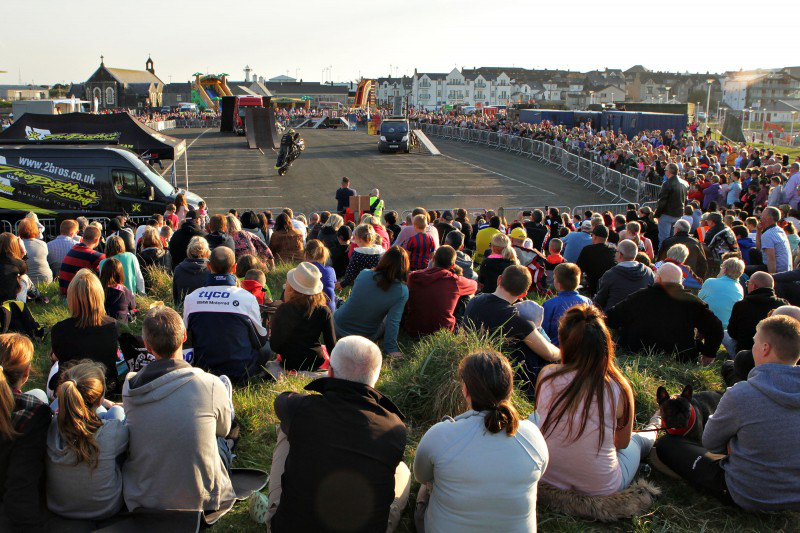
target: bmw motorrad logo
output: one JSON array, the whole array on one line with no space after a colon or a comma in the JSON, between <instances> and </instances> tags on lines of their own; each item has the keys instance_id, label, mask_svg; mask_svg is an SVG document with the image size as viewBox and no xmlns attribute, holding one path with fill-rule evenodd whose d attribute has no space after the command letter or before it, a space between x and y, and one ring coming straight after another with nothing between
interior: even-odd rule
<instances>
[{"instance_id":1,"label":"bmw motorrad logo","mask_svg":"<svg viewBox=\"0 0 800 533\"><path fill-rule=\"evenodd\" d=\"M239 306L239 302L238 300L234 300L232 303L232 304L234 307L238 307Z\"/></svg>"}]
</instances>

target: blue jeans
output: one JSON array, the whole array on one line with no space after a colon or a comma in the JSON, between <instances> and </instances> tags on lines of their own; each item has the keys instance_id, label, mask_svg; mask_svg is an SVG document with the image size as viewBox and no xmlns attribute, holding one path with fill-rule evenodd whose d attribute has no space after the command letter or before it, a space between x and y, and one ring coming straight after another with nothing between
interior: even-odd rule
<instances>
[{"instance_id":1,"label":"blue jeans","mask_svg":"<svg viewBox=\"0 0 800 533\"><path fill-rule=\"evenodd\" d=\"M650 452L656 440L657 432L653 431L651 432L633 433L629 445L625 448L617 451L617 457L619 466L622 476L620 486L617 491L619 492L627 488L631 483L635 477L642 459L644 459ZM539 427L541 421L538 412L534 412L528 419Z\"/></svg>"},{"instance_id":2,"label":"blue jeans","mask_svg":"<svg viewBox=\"0 0 800 533\"><path fill-rule=\"evenodd\" d=\"M663 214L658 218L659 242L659 247L663 246L663 244L672 234L672 230L675 222L679 220L679 217L675 217Z\"/></svg>"},{"instance_id":3,"label":"blue jeans","mask_svg":"<svg viewBox=\"0 0 800 533\"><path fill-rule=\"evenodd\" d=\"M227 472L230 473L231 469L231 463L233 458L233 454L231 450L228 446L226 441L224 437L217 437L218 449L219 453Z\"/></svg>"}]
</instances>

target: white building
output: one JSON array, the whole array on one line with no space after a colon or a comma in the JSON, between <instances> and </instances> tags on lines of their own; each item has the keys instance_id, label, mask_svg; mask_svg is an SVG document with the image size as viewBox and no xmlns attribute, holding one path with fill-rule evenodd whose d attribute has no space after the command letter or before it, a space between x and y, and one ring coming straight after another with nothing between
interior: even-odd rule
<instances>
[{"instance_id":1,"label":"white building","mask_svg":"<svg viewBox=\"0 0 800 533\"><path fill-rule=\"evenodd\" d=\"M445 105L485 106L507 105L517 102L527 102L543 98L545 87L538 83L517 82L504 72L495 73L498 69L465 69L461 71L455 68L448 73L415 73L412 78L410 103L413 107L431 110L440 108Z\"/></svg>"},{"instance_id":2,"label":"white building","mask_svg":"<svg viewBox=\"0 0 800 533\"><path fill-rule=\"evenodd\" d=\"M411 96L413 87L412 78L405 76L401 77L394 77L378 78L376 81L376 102L378 106L385 106L392 105L394 98L399 97L405 98Z\"/></svg>"}]
</instances>

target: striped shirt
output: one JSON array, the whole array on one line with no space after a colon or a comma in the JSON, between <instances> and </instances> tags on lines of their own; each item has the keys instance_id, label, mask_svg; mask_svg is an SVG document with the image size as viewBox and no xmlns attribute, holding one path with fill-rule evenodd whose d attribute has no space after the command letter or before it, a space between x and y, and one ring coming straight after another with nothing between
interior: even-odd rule
<instances>
[{"instance_id":1,"label":"striped shirt","mask_svg":"<svg viewBox=\"0 0 800 533\"><path fill-rule=\"evenodd\" d=\"M69 284L80 269L85 268L96 271L100 262L105 258L105 254L96 251L88 247L82 243L78 243L65 256L58 275L59 281L59 286L61 294L66 295Z\"/></svg>"},{"instance_id":2,"label":"striped shirt","mask_svg":"<svg viewBox=\"0 0 800 533\"><path fill-rule=\"evenodd\" d=\"M436 248L436 244L431 236L424 232L422 233L417 233L409 239L405 246L406 250L409 252L410 270L420 270L426 268L430 259Z\"/></svg>"}]
</instances>

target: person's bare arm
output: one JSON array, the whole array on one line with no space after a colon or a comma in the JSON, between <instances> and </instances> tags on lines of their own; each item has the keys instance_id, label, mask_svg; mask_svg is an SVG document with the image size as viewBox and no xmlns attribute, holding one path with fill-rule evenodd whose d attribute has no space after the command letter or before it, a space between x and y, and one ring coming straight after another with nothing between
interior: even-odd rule
<instances>
[{"instance_id":1,"label":"person's bare arm","mask_svg":"<svg viewBox=\"0 0 800 533\"><path fill-rule=\"evenodd\" d=\"M614 435L614 443L617 450L626 448L629 444L632 436L634 420L634 400L632 392L629 388L624 388L619 397L616 412L617 412L616 429ZM627 418L623 418L626 413L624 408L626 401L629 407Z\"/></svg>"},{"instance_id":2,"label":"person's bare arm","mask_svg":"<svg viewBox=\"0 0 800 533\"><path fill-rule=\"evenodd\" d=\"M544 359L551 362L558 362L561 360L561 356L559 348L550 343L539 331L535 329L523 341L532 351Z\"/></svg>"},{"instance_id":3,"label":"person's bare arm","mask_svg":"<svg viewBox=\"0 0 800 533\"><path fill-rule=\"evenodd\" d=\"M763 249L765 260L768 270L770 274L776 274L776 254L774 248L767 248Z\"/></svg>"}]
</instances>

